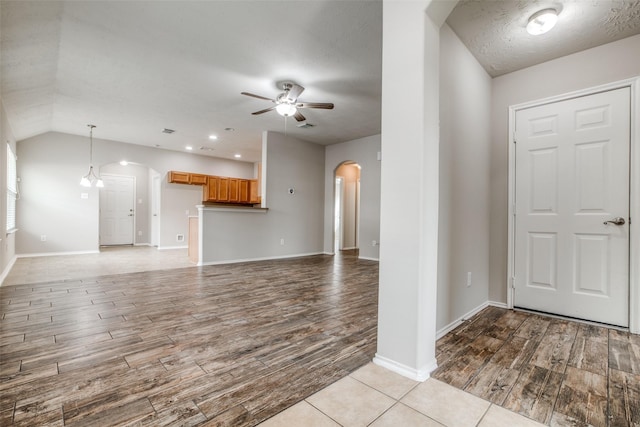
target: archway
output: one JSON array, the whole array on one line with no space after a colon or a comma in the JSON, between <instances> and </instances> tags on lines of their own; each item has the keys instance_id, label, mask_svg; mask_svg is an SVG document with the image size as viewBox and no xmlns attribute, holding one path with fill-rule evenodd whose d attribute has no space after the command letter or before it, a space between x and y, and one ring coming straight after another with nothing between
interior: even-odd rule
<instances>
[{"instance_id":1,"label":"archway","mask_svg":"<svg viewBox=\"0 0 640 427\"><path fill-rule=\"evenodd\" d=\"M360 204L360 182L361 166L353 161L344 161L334 170L334 206L333 213L334 217L333 226L333 248L335 254L342 250L357 250L359 246Z\"/></svg>"}]
</instances>

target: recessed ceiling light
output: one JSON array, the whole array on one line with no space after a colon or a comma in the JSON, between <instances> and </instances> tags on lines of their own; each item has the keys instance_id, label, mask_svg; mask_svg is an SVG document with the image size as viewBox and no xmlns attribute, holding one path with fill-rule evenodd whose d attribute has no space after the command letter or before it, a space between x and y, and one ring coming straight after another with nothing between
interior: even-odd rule
<instances>
[{"instance_id":1,"label":"recessed ceiling light","mask_svg":"<svg viewBox=\"0 0 640 427\"><path fill-rule=\"evenodd\" d=\"M191 150L194 148L191 146L186 146L185 149L187 150Z\"/></svg>"},{"instance_id":2,"label":"recessed ceiling light","mask_svg":"<svg viewBox=\"0 0 640 427\"><path fill-rule=\"evenodd\" d=\"M526 28L528 33L532 35L540 35L545 33L552 29L555 25L558 19L557 11L554 9L545 9L535 13L529 18L528 23Z\"/></svg>"},{"instance_id":3,"label":"recessed ceiling light","mask_svg":"<svg viewBox=\"0 0 640 427\"><path fill-rule=\"evenodd\" d=\"M128 165L128 162L125 160L123 160L119 162L121 164L119 165L126 166Z\"/></svg>"},{"instance_id":4,"label":"recessed ceiling light","mask_svg":"<svg viewBox=\"0 0 640 427\"><path fill-rule=\"evenodd\" d=\"M237 158L241 158L242 157L241 154L235 154L234 157Z\"/></svg>"},{"instance_id":5,"label":"recessed ceiling light","mask_svg":"<svg viewBox=\"0 0 640 427\"><path fill-rule=\"evenodd\" d=\"M209 135L209 139L212 140L216 140L219 138L215 135Z\"/></svg>"}]
</instances>

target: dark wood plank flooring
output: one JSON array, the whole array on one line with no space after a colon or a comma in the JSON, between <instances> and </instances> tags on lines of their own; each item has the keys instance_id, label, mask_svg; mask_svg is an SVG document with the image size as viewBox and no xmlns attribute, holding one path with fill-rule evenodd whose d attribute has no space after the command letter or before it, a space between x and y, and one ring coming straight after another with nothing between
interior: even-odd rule
<instances>
[{"instance_id":1,"label":"dark wood plank flooring","mask_svg":"<svg viewBox=\"0 0 640 427\"><path fill-rule=\"evenodd\" d=\"M435 378L540 422L551 426L640 427L640 336L612 329L538 315L492 307L488 307L439 340L437 344L437 356L439 367L433 374Z\"/></svg>"},{"instance_id":2,"label":"dark wood plank flooring","mask_svg":"<svg viewBox=\"0 0 640 427\"><path fill-rule=\"evenodd\" d=\"M343 377L372 359L376 349L378 262L358 260L352 253L339 256L317 256L286 260L122 274L79 280L0 287L0 425L102 426L109 425L253 426Z\"/></svg>"}]
</instances>

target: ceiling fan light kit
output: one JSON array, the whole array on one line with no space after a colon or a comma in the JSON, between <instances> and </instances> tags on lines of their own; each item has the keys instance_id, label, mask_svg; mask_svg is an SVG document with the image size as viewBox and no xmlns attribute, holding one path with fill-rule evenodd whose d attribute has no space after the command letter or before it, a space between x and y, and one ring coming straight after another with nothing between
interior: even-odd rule
<instances>
[{"instance_id":1,"label":"ceiling fan light kit","mask_svg":"<svg viewBox=\"0 0 640 427\"><path fill-rule=\"evenodd\" d=\"M558 13L555 9L549 8L538 11L529 18L526 28L528 33L532 35L539 35L543 34L547 32L553 28L557 22L558 18Z\"/></svg>"},{"instance_id":2,"label":"ceiling fan light kit","mask_svg":"<svg viewBox=\"0 0 640 427\"><path fill-rule=\"evenodd\" d=\"M259 115L275 109L278 114L285 117L289 117L293 116L298 122L305 122L307 118L297 110L306 108L327 109L334 109L334 103L298 102L298 98L304 90L304 87L291 82L282 82L283 92L274 99L247 92L241 92L241 94L247 96L272 102L274 106L261 110L252 113L252 115Z\"/></svg>"}]
</instances>

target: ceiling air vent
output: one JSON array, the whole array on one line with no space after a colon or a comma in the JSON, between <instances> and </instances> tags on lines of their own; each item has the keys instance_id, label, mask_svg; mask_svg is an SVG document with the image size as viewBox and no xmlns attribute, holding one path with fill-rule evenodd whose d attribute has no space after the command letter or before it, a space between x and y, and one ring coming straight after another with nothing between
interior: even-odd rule
<instances>
[{"instance_id":1,"label":"ceiling air vent","mask_svg":"<svg viewBox=\"0 0 640 427\"><path fill-rule=\"evenodd\" d=\"M201 145L200 150L209 151L214 151L215 149L210 147L202 146Z\"/></svg>"},{"instance_id":2,"label":"ceiling air vent","mask_svg":"<svg viewBox=\"0 0 640 427\"><path fill-rule=\"evenodd\" d=\"M171 134L175 132L175 130L167 128L164 128L162 131L162 133L169 134Z\"/></svg>"},{"instance_id":3,"label":"ceiling air vent","mask_svg":"<svg viewBox=\"0 0 640 427\"><path fill-rule=\"evenodd\" d=\"M314 127L315 125L309 123L303 122L305 123L301 123L297 124L297 127L300 128L304 129Z\"/></svg>"}]
</instances>

